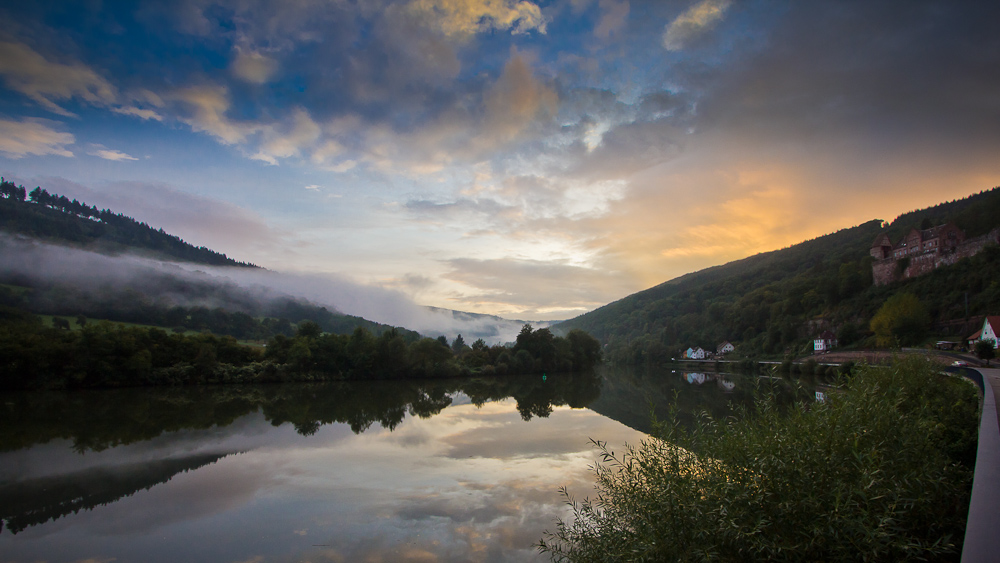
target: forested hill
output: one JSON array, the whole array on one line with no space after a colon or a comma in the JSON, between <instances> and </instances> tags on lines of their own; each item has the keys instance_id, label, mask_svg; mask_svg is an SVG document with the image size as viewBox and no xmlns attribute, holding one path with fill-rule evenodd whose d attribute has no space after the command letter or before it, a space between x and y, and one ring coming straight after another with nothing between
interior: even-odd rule
<instances>
[{"instance_id":1,"label":"forested hill","mask_svg":"<svg viewBox=\"0 0 1000 563\"><path fill-rule=\"evenodd\" d=\"M901 291L914 293L923 301L936 325L966 316L964 297L968 294L969 316L1000 312L1000 289L994 281L1000 273L1000 263L994 250L925 276L881 287L872 286L870 246L879 233L886 232L895 242L912 228L924 228L950 221L966 231L967 237L979 236L1000 225L1000 187L969 197L901 215L883 229L883 221L874 220L780 250L768 252L685 275L627 297L553 327L559 332L582 328L608 345L608 358L629 361L670 359L691 345L714 351L719 343L730 341L746 356L806 352L819 330L829 329L841 336L844 344L864 341L869 335L868 322L889 295Z\"/></svg>"},{"instance_id":2,"label":"forested hill","mask_svg":"<svg viewBox=\"0 0 1000 563\"><path fill-rule=\"evenodd\" d=\"M38 187L28 193L24 187L0 178L0 230L46 240L61 242L104 251L119 252L128 248L147 252L157 257L207 265L223 266L256 267L252 264L235 260L205 247L196 247L175 236L119 213L106 209L99 210L95 207L73 200Z\"/></svg>"}]
</instances>

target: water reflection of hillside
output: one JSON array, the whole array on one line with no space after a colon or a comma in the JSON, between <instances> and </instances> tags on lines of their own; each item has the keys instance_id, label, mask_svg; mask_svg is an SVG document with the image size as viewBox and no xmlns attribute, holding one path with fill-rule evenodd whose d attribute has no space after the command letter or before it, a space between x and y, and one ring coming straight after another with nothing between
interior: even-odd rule
<instances>
[{"instance_id":1,"label":"water reflection of hillside","mask_svg":"<svg viewBox=\"0 0 1000 563\"><path fill-rule=\"evenodd\" d=\"M108 504L168 481L179 473L196 469L215 462L229 454L201 454L180 458L159 460L118 466L96 467L59 475L22 480L0 485L0 519L7 530L15 534L31 526L57 519L66 515Z\"/></svg>"},{"instance_id":2,"label":"water reflection of hillside","mask_svg":"<svg viewBox=\"0 0 1000 563\"><path fill-rule=\"evenodd\" d=\"M258 449L272 439L263 429L289 425L302 437L311 437L323 426L338 423L358 435L374 425L392 431L408 417L432 418L457 401L478 405L512 399L522 421L549 416L557 406L584 407L645 433L651 428L651 411L659 417L668 417L672 404L681 418L689 420L703 409L715 416L728 415L731 405L752 402L753 385L740 377L707 373L680 373L667 370L605 368L596 373L517 377L500 377L401 382L355 382L258 386L237 386L32 393L5 396L0 412L0 515L12 533L75 512L110 503L170 480L174 475L209 465L230 454Z\"/></svg>"},{"instance_id":3,"label":"water reflection of hillside","mask_svg":"<svg viewBox=\"0 0 1000 563\"><path fill-rule=\"evenodd\" d=\"M227 426L245 415L260 411L274 427L290 422L301 435L310 435L324 424L347 423L356 434L376 424L391 431L409 415L425 418L440 413L460 393L477 405L513 397L523 420L547 416L554 406L586 407L600 395L601 380L597 374L560 374L556 375L451 379L423 381L381 381L275 385L134 389L7 394L0 409L0 452L17 450L58 439L70 440L76 452L96 451L149 440L165 433Z\"/></svg>"},{"instance_id":4,"label":"water reflection of hillside","mask_svg":"<svg viewBox=\"0 0 1000 563\"><path fill-rule=\"evenodd\" d=\"M165 482L181 472L197 469L238 451L257 447L256 439L242 440L234 447L217 445L244 431L245 421L252 419L275 428L288 422L301 436L311 436L326 424L343 423L358 435L375 424L392 431L408 416L427 418L437 415L460 396L477 405L513 398L522 420L548 416L556 406L585 407L600 395L600 378L593 374L562 375L405 382L357 382L260 386L244 386L31 393L6 396L0 412L0 518L7 530L16 533L34 525L113 502ZM30 461L55 456L59 459L55 469Z\"/></svg>"},{"instance_id":5,"label":"water reflection of hillside","mask_svg":"<svg viewBox=\"0 0 1000 563\"><path fill-rule=\"evenodd\" d=\"M590 409L643 432L650 433L653 413L659 419L668 418L672 407L682 421L691 421L696 414L705 411L717 418L731 414L733 405L750 405L753 400L753 383L746 377L733 374L720 374L708 372L684 372L661 368L641 367L604 367L600 370L603 380L600 397L589 405Z\"/></svg>"}]
</instances>

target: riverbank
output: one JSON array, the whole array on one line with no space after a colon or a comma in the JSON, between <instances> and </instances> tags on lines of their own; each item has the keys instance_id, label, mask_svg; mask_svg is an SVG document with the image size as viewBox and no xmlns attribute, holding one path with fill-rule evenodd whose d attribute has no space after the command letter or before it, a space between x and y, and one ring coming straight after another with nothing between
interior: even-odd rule
<instances>
[{"instance_id":1,"label":"riverbank","mask_svg":"<svg viewBox=\"0 0 1000 563\"><path fill-rule=\"evenodd\" d=\"M672 419L661 424L652 439L618 454L606 450L603 463L595 468L597 499L574 504L574 519L562 523L540 546L561 561L658 560L782 560L789 561L954 559L961 553L976 454L979 396L970 382L940 374L939 364L914 357L903 357L888 367L864 365L848 378L833 400L782 405L766 395L760 397L752 417L705 418L692 431Z\"/></svg>"},{"instance_id":2,"label":"riverbank","mask_svg":"<svg viewBox=\"0 0 1000 563\"><path fill-rule=\"evenodd\" d=\"M840 366L850 362L854 364L865 363L875 365L888 365L897 357L913 355L923 357L944 365L951 365L957 361L965 362L968 366L973 367L985 366L984 362L972 354L919 348L904 348L893 350L840 350L819 354L803 356L790 360L795 365L801 365L813 361L822 366ZM788 360L766 359L755 360L751 359L728 359L715 358L702 360L685 359L674 362L678 365L699 367L718 365L724 366L738 366L742 364L752 363L771 366L780 365Z\"/></svg>"}]
</instances>

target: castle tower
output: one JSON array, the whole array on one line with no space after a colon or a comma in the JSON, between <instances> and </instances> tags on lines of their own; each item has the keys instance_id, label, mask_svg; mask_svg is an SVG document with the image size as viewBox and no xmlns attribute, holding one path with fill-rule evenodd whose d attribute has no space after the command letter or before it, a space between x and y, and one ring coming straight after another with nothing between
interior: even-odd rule
<instances>
[{"instance_id":1,"label":"castle tower","mask_svg":"<svg viewBox=\"0 0 1000 563\"><path fill-rule=\"evenodd\" d=\"M876 260L883 260L892 257L892 245L887 234L883 233L878 236L873 243L871 248L870 253Z\"/></svg>"}]
</instances>

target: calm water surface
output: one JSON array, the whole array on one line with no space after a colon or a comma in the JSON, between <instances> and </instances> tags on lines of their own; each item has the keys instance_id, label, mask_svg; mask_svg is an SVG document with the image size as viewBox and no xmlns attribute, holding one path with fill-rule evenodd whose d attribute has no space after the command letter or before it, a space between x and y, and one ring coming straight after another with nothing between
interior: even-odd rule
<instances>
[{"instance_id":1,"label":"calm water surface","mask_svg":"<svg viewBox=\"0 0 1000 563\"><path fill-rule=\"evenodd\" d=\"M234 561L541 561L533 545L567 510L558 488L565 486L577 498L593 493L593 478L587 467L597 459L589 438L615 445L640 442L648 428L650 401L661 411L674 399L683 413L706 408L721 415L730 401L746 401L750 387L734 377L653 371L633 372L604 370L598 374L414 382L157 389L4 395L0 418L0 561Z\"/></svg>"}]
</instances>

